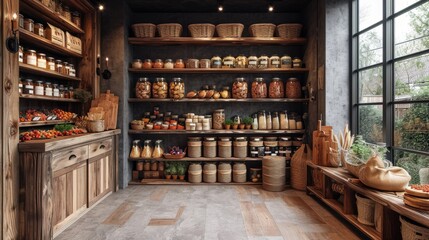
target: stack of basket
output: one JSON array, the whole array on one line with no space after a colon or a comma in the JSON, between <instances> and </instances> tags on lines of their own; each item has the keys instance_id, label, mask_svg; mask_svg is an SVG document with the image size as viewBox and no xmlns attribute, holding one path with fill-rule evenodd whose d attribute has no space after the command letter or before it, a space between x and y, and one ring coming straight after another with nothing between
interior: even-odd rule
<instances>
[{"instance_id":1,"label":"stack of basket","mask_svg":"<svg viewBox=\"0 0 429 240\"><path fill-rule=\"evenodd\" d=\"M262 182L263 182L262 186L264 190L277 192L278 191L283 191L285 187L286 179L285 173L286 161L285 157L273 156L265 156L262 161L263 169Z\"/></svg>"}]
</instances>

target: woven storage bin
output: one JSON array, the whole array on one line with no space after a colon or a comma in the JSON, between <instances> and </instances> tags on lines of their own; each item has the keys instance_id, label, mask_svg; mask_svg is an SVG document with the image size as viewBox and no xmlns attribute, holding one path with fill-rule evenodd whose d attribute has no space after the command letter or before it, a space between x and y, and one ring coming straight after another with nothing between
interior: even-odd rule
<instances>
[{"instance_id":1,"label":"woven storage bin","mask_svg":"<svg viewBox=\"0 0 429 240\"><path fill-rule=\"evenodd\" d=\"M158 24L157 27L160 37L180 37L180 36L182 32L182 25L177 23L167 23L165 24Z\"/></svg>"},{"instance_id":2,"label":"woven storage bin","mask_svg":"<svg viewBox=\"0 0 429 240\"><path fill-rule=\"evenodd\" d=\"M192 24L188 25L188 28L190 32L192 37L197 38L209 38L213 37L215 30L215 25L206 23L208 24Z\"/></svg>"},{"instance_id":3,"label":"woven storage bin","mask_svg":"<svg viewBox=\"0 0 429 240\"><path fill-rule=\"evenodd\" d=\"M218 156L222 158L230 158L232 155L232 142L230 141L218 141Z\"/></svg>"},{"instance_id":4,"label":"woven storage bin","mask_svg":"<svg viewBox=\"0 0 429 240\"><path fill-rule=\"evenodd\" d=\"M284 38L296 38L300 37L301 32L302 28L302 24L281 24L277 26L277 30L279 37Z\"/></svg>"},{"instance_id":5,"label":"woven storage bin","mask_svg":"<svg viewBox=\"0 0 429 240\"><path fill-rule=\"evenodd\" d=\"M190 165L188 169L188 181L192 183L201 183L202 181L202 168L201 164L190 164Z\"/></svg>"},{"instance_id":6,"label":"woven storage bin","mask_svg":"<svg viewBox=\"0 0 429 240\"><path fill-rule=\"evenodd\" d=\"M212 158L216 157L216 145L217 145L216 141L204 141L203 144L203 156L208 158Z\"/></svg>"},{"instance_id":7,"label":"woven storage bin","mask_svg":"<svg viewBox=\"0 0 429 240\"><path fill-rule=\"evenodd\" d=\"M216 31L219 37L230 38L240 38L242 34L244 27L244 25L240 23L226 23L224 24L218 24L216 27Z\"/></svg>"},{"instance_id":8,"label":"woven storage bin","mask_svg":"<svg viewBox=\"0 0 429 240\"><path fill-rule=\"evenodd\" d=\"M234 141L233 144L233 156L237 158L243 158L247 157L247 141Z\"/></svg>"},{"instance_id":9,"label":"woven storage bin","mask_svg":"<svg viewBox=\"0 0 429 240\"><path fill-rule=\"evenodd\" d=\"M254 24L250 25L249 30L250 34L254 37L256 37L269 38L274 36L275 28L276 30L276 25L269 23L260 23L258 24Z\"/></svg>"},{"instance_id":10,"label":"woven storage bin","mask_svg":"<svg viewBox=\"0 0 429 240\"><path fill-rule=\"evenodd\" d=\"M156 25L149 23L139 23L137 24L133 24L131 27L133 31L135 36L141 38L151 38L155 37L155 35Z\"/></svg>"},{"instance_id":11,"label":"woven storage bin","mask_svg":"<svg viewBox=\"0 0 429 240\"><path fill-rule=\"evenodd\" d=\"M374 221L375 203L373 200L363 197L362 197L357 194L356 195L357 202L356 200L358 215L357 219L360 223L371 226L374 226Z\"/></svg>"},{"instance_id":12,"label":"woven storage bin","mask_svg":"<svg viewBox=\"0 0 429 240\"><path fill-rule=\"evenodd\" d=\"M376 229L380 234L382 230L382 221L383 205L380 205L382 204L376 202L375 204L374 217L374 224Z\"/></svg>"},{"instance_id":13,"label":"woven storage bin","mask_svg":"<svg viewBox=\"0 0 429 240\"><path fill-rule=\"evenodd\" d=\"M215 183L216 181L216 165L211 163L206 163L203 168L203 181L207 183Z\"/></svg>"},{"instance_id":14,"label":"woven storage bin","mask_svg":"<svg viewBox=\"0 0 429 240\"><path fill-rule=\"evenodd\" d=\"M416 240L429 239L429 229L425 227L418 225L407 219L401 216L400 215L401 229L402 239L405 240Z\"/></svg>"},{"instance_id":15,"label":"woven storage bin","mask_svg":"<svg viewBox=\"0 0 429 240\"><path fill-rule=\"evenodd\" d=\"M193 158L198 158L202 156L202 142L200 141L188 141L188 146L187 153L188 157Z\"/></svg>"},{"instance_id":16,"label":"woven storage bin","mask_svg":"<svg viewBox=\"0 0 429 240\"><path fill-rule=\"evenodd\" d=\"M262 186L264 190L271 191L283 191L285 187L286 179L285 169L286 165L286 161L285 157L271 156L267 156L263 158L262 163L263 168L262 173Z\"/></svg>"},{"instance_id":17,"label":"woven storage bin","mask_svg":"<svg viewBox=\"0 0 429 240\"><path fill-rule=\"evenodd\" d=\"M227 163L223 163L219 164L217 172L218 176L218 182L223 183L230 183L231 181L231 172L232 174L231 164Z\"/></svg>"},{"instance_id":18,"label":"woven storage bin","mask_svg":"<svg viewBox=\"0 0 429 240\"><path fill-rule=\"evenodd\" d=\"M243 183L246 182L246 177L247 169L245 164L243 163L235 163L233 167L233 172L232 170L233 176L233 182L239 183Z\"/></svg>"}]
</instances>

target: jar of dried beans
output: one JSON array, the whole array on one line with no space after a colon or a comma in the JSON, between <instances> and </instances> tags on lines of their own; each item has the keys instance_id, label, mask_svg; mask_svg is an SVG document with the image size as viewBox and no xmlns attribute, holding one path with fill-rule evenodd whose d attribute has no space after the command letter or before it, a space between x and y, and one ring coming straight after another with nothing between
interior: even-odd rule
<instances>
[{"instance_id":1,"label":"jar of dried beans","mask_svg":"<svg viewBox=\"0 0 429 240\"><path fill-rule=\"evenodd\" d=\"M289 98L300 98L301 96L301 85L298 79L296 78L289 78L286 83L286 97Z\"/></svg>"},{"instance_id":2,"label":"jar of dried beans","mask_svg":"<svg viewBox=\"0 0 429 240\"><path fill-rule=\"evenodd\" d=\"M168 86L164 78L156 78L156 81L153 83L152 88L152 93L154 98L164 99L167 98L168 92Z\"/></svg>"},{"instance_id":3,"label":"jar of dried beans","mask_svg":"<svg viewBox=\"0 0 429 240\"><path fill-rule=\"evenodd\" d=\"M170 98L175 99L180 99L184 98L185 94L185 85L182 79L180 78L173 78L173 80L174 81L170 82L170 88L169 92L170 94Z\"/></svg>"},{"instance_id":4,"label":"jar of dried beans","mask_svg":"<svg viewBox=\"0 0 429 240\"><path fill-rule=\"evenodd\" d=\"M223 125L225 121L225 116L224 109L218 109L214 111L212 120L213 124L213 129L223 129Z\"/></svg>"},{"instance_id":5,"label":"jar of dried beans","mask_svg":"<svg viewBox=\"0 0 429 240\"><path fill-rule=\"evenodd\" d=\"M245 79L246 78L236 78L235 82L233 83L232 92L232 97L238 99L242 99L247 98L248 90L248 85Z\"/></svg>"},{"instance_id":6,"label":"jar of dried beans","mask_svg":"<svg viewBox=\"0 0 429 240\"><path fill-rule=\"evenodd\" d=\"M282 82L280 78L273 78L271 82L270 81L269 90L269 98L283 98L284 96L284 87Z\"/></svg>"},{"instance_id":7,"label":"jar of dried beans","mask_svg":"<svg viewBox=\"0 0 429 240\"><path fill-rule=\"evenodd\" d=\"M139 78L138 82L136 84L136 89L135 87L136 93L136 97L142 99L147 99L151 97L151 84L148 78L142 77L143 78Z\"/></svg>"},{"instance_id":8,"label":"jar of dried beans","mask_svg":"<svg viewBox=\"0 0 429 240\"><path fill-rule=\"evenodd\" d=\"M267 87L265 82L263 78L255 78L255 79L252 83L252 93L251 91L252 98L266 98L267 96Z\"/></svg>"}]
</instances>

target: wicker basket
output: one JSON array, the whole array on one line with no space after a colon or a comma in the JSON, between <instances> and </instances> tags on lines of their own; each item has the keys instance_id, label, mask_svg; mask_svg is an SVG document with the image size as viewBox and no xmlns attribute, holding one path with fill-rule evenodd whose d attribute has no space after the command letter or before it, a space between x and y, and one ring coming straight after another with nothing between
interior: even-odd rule
<instances>
[{"instance_id":1,"label":"wicker basket","mask_svg":"<svg viewBox=\"0 0 429 240\"><path fill-rule=\"evenodd\" d=\"M233 167L233 182L239 183L243 183L246 182L246 178L247 170L246 165L243 163L235 163Z\"/></svg>"},{"instance_id":2,"label":"wicker basket","mask_svg":"<svg viewBox=\"0 0 429 240\"><path fill-rule=\"evenodd\" d=\"M231 175L232 171L231 168L231 164L227 163L220 163L218 167L218 182L223 183L230 183L232 178Z\"/></svg>"},{"instance_id":3,"label":"wicker basket","mask_svg":"<svg viewBox=\"0 0 429 240\"><path fill-rule=\"evenodd\" d=\"M203 144L203 156L207 158L212 158L216 157L216 145L217 145L216 141L204 141Z\"/></svg>"},{"instance_id":4,"label":"wicker basket","mask_svg":"<svg viewBox=\"0 0 429 240\"><path fill-rule=\"evenodd\" d=\"M216 181L216 175L217 171L216 169L216 165L211 163L206 163L203 168L203 181L207 183L215 183Z\"/></svg>"},{"instance_id":5,"label":"wicker basket","mask_svg":"<svg viewBox=\"0 0 429 240\"><path fill-rule=\"evenodd\" d=\"M233 144L233 156L236 158L243 158L247 157L247 141L234 141Z\"/></svg>"},{"instance_id":6,"label":"wicker basket","mask_svg":"<svg viewBox=\"0 0 429 240\"><path fill-rule=\"evenodd\" d=\"M281 24L277 26L277 28L278 36L282 38L296 38L300 37L302 26L301 24Z\"/></svg>"},{"instance_id":7,"label":"wicker basket","mask_svg":"<svg viewBox=\"0 0 429 240\"><path fill-rule=\"evenodd\" d=\"M250 25L249 30L250 34L254 37L256 37L269 38L274 36L275 28L276 30L276 25L269 23L261 23L259 24L254 24Z\"/></svg>"},{"instance_id":8,"label":"wicker basket","mask_svg":"<svg viewBox=\"0 0 429 240\"><path fill-rule=\"evenodd\" d=\"M312 170L312 175L313 183L315 188L321 190L323 189L323 175L322 170L316 168Z\"/></svg>"},{"instance_id":9,"label":"wicker basket","mask_svg":"<svg viewBox=\"0 0 429 240\"><path fill-rule=\"evenodd\" d=\"M400 215L401 229L402 239L404 240L425 239L429 239L429 229L416 224L405 218L401 216Z\"/></svg>"},{"instance_id":10,"label":"wicker basket","mask_svg":"<svg viewBox=\"0 0 429 240\"><path fill-rule=\"evenodd\" d=\"M209 38L213 37L215 30L215 25L211 24L192 24L188 25L188 28L192 37L195 38Z\"/></svg>"},{"instance_id":11,"label":"wicker basket","mask_svg":"<svg viewBox=\"0 0 429 240\"><path fill-rule=\"evenodd\" d=\"M218 156L222 158L230 158L232 155L232 142L230 141L218 141Z\"/></svg>"},{"instance_id":12,"label":"wicker basket","mask_svg":"<svg viewBox=\"0 0 429 240\"><path fill-rule=\"evenodd\" d=\"M218 24L216 27L216 31L219 37L230 38L240 38L242 34L244 27L244 25L240 23L226 23L224 24Z\"/></svg>"},{"instance_id":13,"label":"wicker basket","mask_svg":"<svg viewBox=\"0 0 429 240\"><path fill-rule=\"evenodd\" d=\"M192 183L201 183L202 181L202 168L201 164L190 164L190 165L188 169L188 181Z\"/></svg>"},{"instance_id":14,"label":"wicker basket","mask_svg":"<svg viewBox=\"0 0 429 240\"><path fill-rule=\"evenodd\" d=\"M180 37L180 36L182 32L182 25L177 23L167 23L165 24L158 24L157 27L160 37Z\"/></svg>"},{"instance_id":15,"label":"wicker basket","mask_svg":"<svg viewBox=\"0 0 429 240\"><path fill-rule=\"evenodd\" d=\"M357 194L355 195L357 200L357 202L356 200L358 215L357 220L361 223L366 225L373 226L374 226L374 224L375 202L373 200L363 197L362 197Z\"/></svg>"},{"instance_id":16,"label":"wicker basket","mask_svg":"<svg viewBox=\"0 0 429 240\"><path fill-rule=\"evenodd\" d=\"M188 144L188 157L193 158L198 158L202 156L202 142L200 141L189 141Z\"/></svg>"},{"instance_id":17,"label":"wicker basket","mask_svg":"<svg viewBox=\"0 0 429 240\"><path fill-rule=\"evenodd\" d=\"M137 24L133 24L131 27L133 31L135 36L139 38L151 38L155 37L155 35L156 25L149 23L139 23Z\"/></svg>"}]
</instances>

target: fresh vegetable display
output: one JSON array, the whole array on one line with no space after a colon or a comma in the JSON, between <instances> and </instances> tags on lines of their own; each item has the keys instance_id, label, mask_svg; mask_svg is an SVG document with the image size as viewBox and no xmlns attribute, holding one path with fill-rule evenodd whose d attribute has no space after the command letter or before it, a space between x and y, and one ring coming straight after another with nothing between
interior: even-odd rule
<instances>
[{"instance_id":1,"label":"fresh vegetable display","mask_svg":"<svg viewBox=\"0 0 429 240\"><path fill-rule=\"evenodd\" d=\"M85 130L77 128L73 128L72 126L71 130L69 127L60 127L57 129L61 129L61 131L53 129L54 130L37 130L37 129L20 133L20 141L23 142L32 140L45 139L50 139L62 136L68 136L82 134L86 132Z\"/></svg>"},{"instance_id":2,"label":"fresh vegetable display","mask_svg":"<svg viewBox=\"0 0 429 240\"><path fill-rule=\"evenodd\" d=\"M22 122L43 121L59 120L63 120L67 121L71 120L77 116L75 113L69 112L64 111L60 109L53 109L52 111L46 110L41 110L43 111L33 109L29 109L24 112L26 113L20 112L19 121Z\"/></svg>"},{"instance_id":3,"label":"fresh vegetable display","mask_svg":"<svg viewBox=\"0 0 429 240\"><path fill-rule=\"evenodd\" d=\"M422 190L421 191L429 193L429 184L414 184L410 185L412 189L418 190Z\"/></svg>"},{"instance_id":4,"label":"fresh vegetable display","mask_svg":"<svg viewBox=\"0 0 429 240\"><path fill-rule=\"evenodd\" d=\"M71 120L77 116L75 113L69 112L64 111L60 109L53 109L53 113L55 113L58 118L58 119L62 120L66 120L67 121Z\"/></svg>"}]
</instances>

